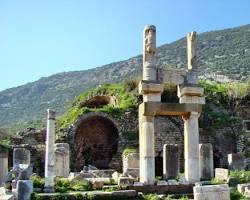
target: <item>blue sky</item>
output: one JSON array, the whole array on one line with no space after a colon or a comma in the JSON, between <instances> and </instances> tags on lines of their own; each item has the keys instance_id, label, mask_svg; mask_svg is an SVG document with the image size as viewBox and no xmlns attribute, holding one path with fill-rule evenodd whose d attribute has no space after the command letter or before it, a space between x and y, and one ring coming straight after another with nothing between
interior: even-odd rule
<instances>
[{"instance_id":1,"label":"blue sky","mask_svg":"<svg viewBox=\"0 0 250 200\"><path fill-rule=\"evenodd\" d=\"M43 0L0 0L0 67L1 71L0 82L0 91L15 86L36 80L42 77L48 76L59 72L88 69L117 61L126 59L142 53L142 31L144 26L148 24L154 24L157 28L157 46L174 41L186 35L187 32L195 30L199 33L206 31L221 29L244 25L250 23L250 0L244 0L143 0Z\"/></svg>"}]
</instances>

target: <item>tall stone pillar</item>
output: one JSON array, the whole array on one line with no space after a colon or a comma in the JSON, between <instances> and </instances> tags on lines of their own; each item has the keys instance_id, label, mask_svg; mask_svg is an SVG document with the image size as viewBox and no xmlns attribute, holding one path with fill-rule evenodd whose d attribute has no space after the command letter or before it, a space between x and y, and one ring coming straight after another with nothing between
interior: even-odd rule
<instances>
[{"instance_id":1,"label":"tall stone pillar","mask_svg":"<svg viewBox=\"0 0 250 200\"><path fill-rule=\"evenodd\" d=\"M199 157L199 129L198 120L201 113L195 112L191 112L187 115L183 116L184 124L184 148L185 170L185 176L186 180L192 183L200 180ZM178 95L180 103L190 104L194 104L198 105L205 104L205 98L203 97L204 89L198 85L198 75L196 55L195 46L196 32L192 32L187 35L187 55L188 71L185 80L183 84L178 86Z\"/></svg>"},{"instance_id":2,"label":"tall stone pillar","mask_svg":"<svg viewBox=\"0 0 250 200\"><path fill-rule=\"evenodd\" d=\"M143 40L144 38L143 45L144 43L143 50L143 79L140 83L139 88L139 93L143 95L143 102L161 102L161 94L163 90L163 85L157 83L157 70L155 61L156 47L156 30L155 26L151 25L145 27L144 31ZM154 116L144 116L141 109L139 107L139 141L140 149L139 147L140 153L140 181L146 185L153 185L155 181L155 158L154 135Z\"/></svg>"},{"instance_id":3,"label":"tall stone pillar","mask_svg":"<svg viewBox=\"0 0 250 200\"><path fill-rule=\"evenodd\" d=\"M200 114L196 112L191 112L190 115L191 116L183 117L184 121L184 150L185 170L185 176L186 180L192 183L196 182L200 180L199 169L199 130L198 119Z\"/></svg>"},{"instance_id":4,"label":"tall stone pillar","mask_svg":"<svg viewBox=\"0 0 250 200\"><path fill-rule=\"evenodd\" d=\"M48 112L47 125L46 144L45 166L45 186L44 191L47 192L54 192L54 178L55 174L54 170L55 160L54 146L55 140L55 111L48 109L47 112Z\"/></svg>"},{"instance_id":5,"label":"tall stone pillar","mask_svg":"<svg viewBox=\"0 0 250 200\"><path fill-rule=\"evenodd\" d=\"M0 151L0 187L4 181L5 178L8 172L8 153L4 151Z\"/></svg>"}]
</instances>

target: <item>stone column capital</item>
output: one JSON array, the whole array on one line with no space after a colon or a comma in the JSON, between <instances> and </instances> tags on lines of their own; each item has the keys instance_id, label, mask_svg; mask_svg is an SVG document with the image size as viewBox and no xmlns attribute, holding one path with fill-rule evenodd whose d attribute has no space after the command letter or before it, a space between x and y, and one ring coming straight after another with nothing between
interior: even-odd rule
<instances>
[{"instance_id":1,"label":"stone column capital","mask_svg":"<svg viewBox=\"0 0 250 200\"><path fill-rule=\"evenodd\" d=\"M47 110L47 115L48 121L50 119L55 120L55 116L56 112L54 110L48 109Z\"/></svg>"},{"instance_id":2,"label":"stone column capital","mask_svg":"<svg viewBox=\"0 0 250 200\"><path fill-rule=\"evenodd\" d=\"M198 112L190 112L189 114L181 116L183 117L181 118L185 121L186 120L197 118L201 117L200 116L200 113Z\"/></svg>"}]
</instances>

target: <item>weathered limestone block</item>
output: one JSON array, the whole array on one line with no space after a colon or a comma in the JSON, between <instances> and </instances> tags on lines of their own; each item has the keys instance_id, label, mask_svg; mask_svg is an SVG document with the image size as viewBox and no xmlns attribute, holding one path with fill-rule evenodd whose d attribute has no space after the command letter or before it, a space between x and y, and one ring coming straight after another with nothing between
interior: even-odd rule
<instances>
[{"instance_id":1,"label":"weathered limestone block","mask_svg":"<svg viewBox=\"0 0 250 200\"><path fill-rule=\"evenodd\" d=\"M114 171L115 170L109 169L105 169L103 170L89 170L89 174L90 173L94 175L94 177L101 178L111 178Z\"/></svg>"},{"instance_id":2,"label":"weathered limestone block","mask_svg":"<svg viewBox=\"0 0 250 200\"><path fill-rule=\"evenodd\" d=\"M212 185L200 186L196 186L193 188L194 194L194 200L230 200L230 190L228 186L229 185L223 184L225 185Z\"/></svg>"},{"instance_id":3,"label":"weathered limestone block","mask_svg":"<svg viewBox=\"0 0 250 200\"><path fill-rule=\"evenodd\" d=\"M247 187L246 187L244 192L244 196L247 198L250 198L250 189Z\"/></svg>"},{"instance_id":4,"label":"weathered limestone block","mask_svg":"<svg viewBox=\"0 0 250 200\"><path fill-rule=\"evenodd\" d=\"M201 144L199 145L200 159L200 176L201 180L209 180L213 177L214 173L213 155L213 148L211 144L209 143L207 144Z\"/></svg>"},{"instance_id":5,"label":"weathered limestone block","mask_svg":"<svg viewBox=\"0 0 250 200\"><path fill-rule=\"evenodd\" d=\"M8 193L6 190L6 188L2 187L0 187L0 200L14 200L15 199L13 194Z\"/></svg>"},{"instance_id":6,"label":"weathered limestone block","mask_svg":"<svg viewBox=\"0 0 250 200\"><path fill-rule=\"evenodd\" d=\"M237 187L238 192L241 192L239 193L244 194L246 189L246 188L250 189L250 183L246 183L244 184L238 184Z\"/></svg>"},{"instance_id":7,"label":"weathered limestone block","mask_svg":"<svg viewBox=\"0 0 250 200\"><path fill-rule=\"evenodd\" d=\"M6 152L0 152L0 187L1 185L5 179L6 176L8 172L8 153Z\"/></svg>"},{"instance_id":8,"label":"weathered limestone block","mask_svg":"<svg viewBox=\"0 0 250 200\"><path fill-rule=\"evenodd\" d=\"M228 169L220 168L215 168L215 178L219 180L226 181L228 179L229 175L229 170Z\"/></svg>"},{"instance_id":9,"label":"weathered limestone block","mask_svg":"<svg viewBox=\"0 0 250 200\"><path fill-rule=\"evenodd\" d=\"M70 167L69 147L69 144L65 143L59 143L55 144L55 176L66 177L70 176L69 175L70 170L69 165Z\"/></svg>"},{"instance_id":10,"label":"weathered limestone block","mask_svg":"<svg viewBox=\"0 0 250 200\"><path fill-rule=\"evenodd\" d=\"M131 169L135 168L139 168L139 153L129 153L128 155L124 155L123 158L123 172L126 172L127 170L128 169L133 168Z\"/></svg>"},{"instance_id":11,"label":"weathered limestone block","mask_svg":"<svg viewBox=\"0 0 250 200\"><path fill-rule=\"evenodd\" d=\"M129 168L126 170L127 171L123 173L124 176L133 178L135 181L139 181L138 180L140 173L140 169L138 168Z\"/></svg>"},{"instance_id":12,"label":"weathered limestone block","mask_svg":"<svg viewBox=\"0 0 250 200\"><path fill-rule=\"evenodd\" d=\"M13 166L15 167L19 165L20 164L25 164L30 165L30 151L28 149L22 148L14 148L13 155Z\"/></svg>"},{"instance_id":13,"label":"weathered limestone block","mask_svg":"<svg viewBox=\"0 0 250 200\"><path fill-rule=\"evenodd\" d=\"M180 100L179 98L180 103L186 103L199 104L203 104L201 105L205 104L205 99L204 97L192 96L182 96L181 98L180 96Z\"/></svg>"},{"instance_id":14,"label":"weathered limestone block","mask_svg":"<svg viewBox=\"0 0 250 200\"><path fill-rule=\"evenodd\" d=\"M48 114L47 121L47 126L46 145L45 166L45 184L44 191L47 192L54 192L54 187L55 167L55 155L54 151L55 137L55 112L49 109L47 110Z\"/></svg>"},{"instance_id":15,"label":"weathered limestone block","mask_svg":"<svg viewBox=\"0 0 250 200\"><path fill-rule=\"evenodd\" d=\"M204 88L200 87L194 87L188 86L182 87L178 86L178 88L177 93L178 97L187 96L203 96L204 94Z\"/></svg>"},{"instance_id":16,"label":"weathered limestone block","mask_svg":"<svg viewBox=\"0 0 250 200\"><path fill-rule=\"evenodd\" d=\"M178 145L168 144L164 144L163 149L163 175L164 179L169 179L174 178L178 175L179 171L179 150Z\"/></svg>"},{"instance_id":17,"label":"weathered limestone block","mask_svg":"<svg viewBox=\"0 0 250 200\"><path fill-rule=\"evenodd\" d=\"M144 81L143 79L139 84L139 93L143 95L143 101L146 102L160 102L161 100L161 93L162 93L164 89L164 85L159 83Z\"/></svg>"},{"instance_id":18,"label":"weathered limestone block","mask_svg":"<svg viewBox=\"0 0 250 200\"><path fill-rule=\"evenodd\" d=\"M119 186L122 185L132 186L134 182L134 179L129 177L119 177L118 180L118 184Z\"/></svg>"},{"instance_id":19,"label":"weathered limestone block","mask_svg":"<svg viewBox=\"0 0 250 200\"><path fill-rule=\"evenodd\" d=\"M231 153L233 154L228 154L228 159L229 169L234 170L244 170L246 165L245 162L245 158L243 154L239 153L235 154L237 153Z\"/></svg>"},{"instance_id":20,"label":"weathered limestone block","mask_svg":"<svg viewBox=\"0 0 250 200\"><path fill-rule=\"evenodd\" d=\"M17 183L17 200L30 200L31 195L33 191L33 182L30 180L18 180Z\"/></svg>"}]
</instances>

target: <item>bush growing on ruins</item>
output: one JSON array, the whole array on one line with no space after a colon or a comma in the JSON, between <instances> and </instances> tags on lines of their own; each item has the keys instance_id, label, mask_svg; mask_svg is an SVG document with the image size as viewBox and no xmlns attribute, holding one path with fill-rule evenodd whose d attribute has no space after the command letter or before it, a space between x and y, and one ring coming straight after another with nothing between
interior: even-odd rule
<instances>
[{"instance_id":1,"label":"bush growing on ruins","mask_svg":"<svg viewBox=\"0 0 250 200\"><path fill-rule=\"evenodd\" d=\"M0 140L0 149L4 150L8 150L11 149L11 141L8 139L3 139L5 140Z\"/></svg>"},{"instance_id":2,"label":"bush growing on ruins","mask_svg":"<svg viewBox=\"0 0 250 200\"><path fill-rule=\"evenodd\" d=\"M70 186L70 181L68 179L64 178L58 178L56 179L55 180L55 191L57 192L64 193L70 190L71 189Z\"/></svg>"},{"instance_id":3,"label":"bush growing on ruins","mask_svg":"<svg viewBox=\"0 0 250 200\"><path fill-rule=\"evenodd\" d=\"M234 188L230 190L230 199L233 200L247 200L247 198L239 192L235 189L237 188Z\"/></svg>"},{"instance_id":4,"label":"bush growing on ruins","mask_svg":"<svg viewBox=\"0 0 250 200\"><path fill-rule=\"evenodd\" d=\"M91 89L77 97L72 103L72 107L68 109L69 110L64 113L64 115L60 117L58 121L59 127L63 128L67 128L70 124L74 124L78 118L80 116L86 113L91 112L101 112L108 113L115 116L120 115L127 110L131 109L131 108L135 109L136 108L138 104L138 100L137 96L131 93L127 92L124 86L124 83L120 83L118 84L108 84L98 87ZM94 108L84 107L81 106L83 102L90 98L98 95L100 96L104 95L105 96L112 96L116 97L118 101L116 105L106 105L102 107L98 108Z\"/></svg>"},{"instance_id":5,"label":"bush growing on ruins","mask_svg":"<svg viewBox=\"0 0 250 200\"><path fill-rule=\"evenodd\" d=\"M139 78L136 79L136 78L132 79L129 79L125 81L124 82L124 89L128 92L130 92L136 89L139 83Z\"/></svg>"},{"instance_id":6,"label":"bush growing on ruins","mask_svg":"<svg viewBox=\"0 0 250 200\"><path fill-rule=\"evenodd\" d=\"M211 181L210 181L212 185L215 185L224 184L225 182L221 180L215 179L217 178L212 178Z\"/></svg>"},{"instance_id":7,"label":"bush growing on ruins","mask_svg":"<svg viewBox=\"0 0 250 200\"><path fill-rule=\"evenodd\" d=\"M89 181L85 181L81 180L83 181L75 181L70 183L70 188L74 191L89 191L93 190L93 186Z\"/></svg>"},{"instance_id":8,"label":"bush growing on ruins","mask_svg":"<svg viewBox=\"0 0 250 200\"><path fill-rule=\"evenodd\" d=\"M45 182L44 178L43 178L36 174L35 174L31 176L30 179L31 181L32 179L34 188L42 188L43 190Z\"/></svg>"},{"instance_id":9,"label":"bush growing on ruins","mask_svg":"<svg viewBox=\"0 0 250 200\"><path fill-rule=\"evenodd\" d=\"M136 149L132 147L128 147L123 150L123 154L122 155L126 157L127 155L131 153L135 153L136 151Z\"/></svg>"},{"instance_id":10,"label":"bush growing on ruins","mask_svg":"<svg viewBox=\"0 0 250 200\"><path fill-rule=\"evenodd\" d=\"M235 171L230 171L230 176L236 178L237 178L240 183L249 183L250 181L250 171L240 170L233 170Z\"/></svg>"}]
</instances>

